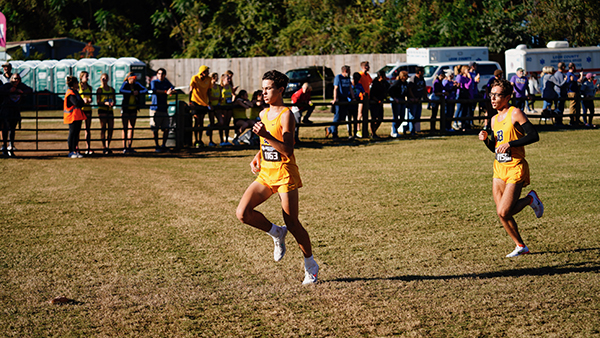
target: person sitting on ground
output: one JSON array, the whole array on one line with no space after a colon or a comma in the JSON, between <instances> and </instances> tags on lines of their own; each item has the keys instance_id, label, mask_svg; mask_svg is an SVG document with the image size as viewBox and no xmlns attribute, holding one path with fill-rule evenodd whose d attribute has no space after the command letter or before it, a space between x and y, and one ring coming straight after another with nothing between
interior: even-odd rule
<instances>
[{"instance_id":1,"label":"person sitting on ground","mask_svg":"<svg viewBox=\"0 0 600 338\"><path fill-rule=\"evenodd\" d=\"M260 112L264 109L265 109L269 107L269 105L265 103L263 94L262 90L256 90L253 94L251 102L252 106L250 110L250 114L249 119L254 120L260 120Z\"/></svg>"},{"instance_id":2,"label":"person sitting on ground","mask_svg":"<svg viewBox=\"0 0 600 338\"><path fill-rule=\"evenodd\" d=\"M150 118L150 126L153 131L153 133L155 144L155 152L164 152L166 149L166 144L171 123L170 117L168 111L168 96L174 92L174 87L166 77L166 70L163 68L159 68L156 75L157 78L152 81L150 86L152 91L152 104L149 111ZM163 131L162 143L159 147L159 130Z\"/></svg>"},{"instance_id":3,"label":"person sitting on ground","mask_svg":"<svg viewBox=\"0 0 600 338\"><path fill-rule=\"evenodd\" d=\"M311 100L311 94L312 88L309 83L304 83L301 88L292 95L291 100L292 104L298 104L298 106L293 106L292 111L295 116L299 113L299 117L296 117L296 121L298 123L300 123L300 119L303 114L301 113L306 112L306 115L302 118L301 122L305 124L313 124L309 119L314 110L314 106Z\"/></svg>"},{"instance_id":4,"label":"person sitting on ground","mask_svg":"<svg viewBox=\"0 0 600 338\"><path fill-rule=\"evenodd\" d=\"M236 135L233 142L234 144L239 145L238 139L244 132L246 130L252 127L256 122L256 120L252 120L247 117L246 113L246 109L252 108L252 103L248 99L248 95L246 90L240 90L233 104L233 114L234 126Z\"/></svg>"},{"instance_id":5,"label":"person sitting on ground","mask_svg":"<svg viewBox=\"0 0 600 338\"><path fill-rule=\"evenodd\" d=\"M313 122L308 119L311 115L314 110L314 106L311 100L311 94L312 88L309 83L304 83L301 88L292 95L291 100L292 104L297 104L297 106L292 106L291 109L296 121L296 131L295 129L296 142L299 142L299 125L301 122L305 124L310 124ZM306 110L306 114L302 120L302 112Z\"/></svg>"},{"instance_id":6,"label":"person sitting on ground","mask_svg":"<svg viewBox=\"0 0 600 338\"><path fill-rule=\"evenodd\" d=\"M27 95L33 92L32 88L22 83L20 75L16 73L11 75L10 82L0 86L0 101L2 105L0 108L0 119L2 126L3 156L8 157L15 157L14 152L16 149L14 144L15 140L16 127L21 121L20 105L22 101L23 96Z\"/></svg>"}]
</instances>

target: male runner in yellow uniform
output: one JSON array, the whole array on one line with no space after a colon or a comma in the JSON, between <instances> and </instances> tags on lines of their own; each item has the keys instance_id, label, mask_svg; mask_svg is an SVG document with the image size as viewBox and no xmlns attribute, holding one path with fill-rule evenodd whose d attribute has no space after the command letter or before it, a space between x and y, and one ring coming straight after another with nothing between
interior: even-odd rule
<instances>
[{"instance_id":1,"label":"male runner in yellow uniform","mask_svg":"<svg viewBox=\"0 0 600 338\"><path fill-rule=\"evenodd\" d=\"M494 133L488 139L488 133L484 130L479 133L479 140L484 141L486 145L496 156L494 163L493 188L493 195L497 209L497 213L503 226L516 245L516 249L505 257L514 257L529 253L529 250L520 236L516 222L513 216L521 211L525 206L530 205L539 219L543 214L544 208L535 191L531 190L526 197L519 199L522 188L530 184L529 167L524 157L525 153L524 146L539 141L539 135L524 113L519 109L508 105L513 91L512 85L506 79L497 78L491 85L490 96L492 107L499 112L491 120L491 126Z\"/></svg>"},{"instance_id":2,"label":"male runner in yellow uniform","mask_svg":"<svg viewBox=\"0 0 600 338\"><path fill-rule=\"evenodd\" d=\"M311 284L317 282L319 267L313 258L310 237L298 219L299 210L298 203L299 199L298 190L302 185L294 155L294 142L295 120L290 110L284 106L282 95L289 80L286 75L274 70L264 74L262 82L264 101L271 106L260 113L261 121L256 123L253 127L253 132L259 136L261 148L250 164L252 172L260 176L249 186L240 201L236 211L236 216L244 223L269 233L274 241L274 261L280 261L286 252L285 238L288 229L295 238L304 256L305 276L303 284ZM272 223L261 213L254 209L277 192L281 201L283 215L286 226L280 227Z\"/></svg>"}]
</instances>

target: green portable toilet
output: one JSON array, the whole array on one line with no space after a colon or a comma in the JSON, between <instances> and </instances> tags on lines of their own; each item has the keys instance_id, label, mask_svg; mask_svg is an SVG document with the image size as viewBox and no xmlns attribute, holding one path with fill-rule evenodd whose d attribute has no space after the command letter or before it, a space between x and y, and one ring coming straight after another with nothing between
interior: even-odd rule
<instances>
[{"instance_id":1,"label":"green portable toilet","mask_svg":"<svg viewBox=\"0 0 600 338\"><path fill-rule=\"evenodd\" d=\"M36 86L35 91L44 91L44 90L52 92L54 87L53 84L53 78L54 76L53 71L54 65L59 62L56 60L46 60L39 63L35 69L36 80L35 81Z\"/></svg>"},{"instance_id":2,"label":"green portable toilet","mask_svg":"<svg viewBox=\"0 0 600 338\"><path fill-rule=\"evenodd\" d=\"M13 71L19 73L21 77L21 82L32 88L35 92L36 86L35 82L36 78L36 71L37 65L41 63L41 61L33 60L28 60L19 65L16 71Z\"/></svg>"},{"instance_id":3,"label":"green portable toilet","mask_svg":"<svg viewBox=\"0 0 600 338\"><path fill-rule=\"evenodd\" d=\"M78 61L73 59L63 59L54 65L53 72L54 72L53 83L54 85L53 92L58 94L59 98L64 98L64 93L65 95L67 89L66 80L66 76L71 76L72 72L72 66Z\"/></svg>"},{"instance_id":4,"label":"green portable toilet","mask_svg":"<svg viewBox=\"0 0 600 338\"><path fill-rule=\"evenodd\" d=\"M112 64L118 59L114 58L110 58L101 58L92 63L90 67L91 71L90 72L90 85L95 89L99 88L102 85L101 80L101 75L106 72L109 76L109 85L111 84L112 72Z\"/></svg>"},{"instance_id":5,"label":"green portable toilet","mask_svg":"<svg viewBox=\"0 0 600 338\"><path fill-rule=\"evenodd\" d=\"M53 94L53 75L53 71L54 65L59 62L56 60L45 60L38 64L35 70L35 86L34 91L38 92L37 99L37 103L40 109L49 109L54 108L54 104L55 100Z\"/></svg>"},{"instance_id":6,"label":"green portable toilet","mask_svg":"<svg viewBox=\"0 0 600 338\"><path fill-rule=\"evenodd\" d=\"M113 86L117 94L126 78L126 75L131 72L135 74L138 82L144 86L146 86L145 81L146 68L147 68L146 64L136 58L130 57L123 57L125 58L120 58L114 62L113 67ZM122 95L117 95L117 105L121 104L123 99Z\"/></svg>"}]
</instances>

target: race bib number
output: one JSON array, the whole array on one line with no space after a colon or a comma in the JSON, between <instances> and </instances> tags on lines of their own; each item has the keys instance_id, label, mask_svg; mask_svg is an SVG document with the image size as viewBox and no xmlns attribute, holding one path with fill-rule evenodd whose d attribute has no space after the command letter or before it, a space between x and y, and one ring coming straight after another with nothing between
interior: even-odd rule
<instances>
[{"instance_id":1,"label":"race bib number","mask_svg":"<svg viewBox=\"0 0 600 338\"><path fill-rule=\"evenodd\" d=\"M510 149L505 153L496 153L496 159L499 163L503 163L512 161L512 159Z\"/></svg>"},{"instance_id":2,"label":"race bib number","mask_svg":"<svg viewBox=\"0 0 600 338\"><path fill-rule=\"evenodd\" d=\"M262 145L262 156L265 161L274 162L282 162L281 155L276 149L269 145Z\"/></svg>"}]
</instances>

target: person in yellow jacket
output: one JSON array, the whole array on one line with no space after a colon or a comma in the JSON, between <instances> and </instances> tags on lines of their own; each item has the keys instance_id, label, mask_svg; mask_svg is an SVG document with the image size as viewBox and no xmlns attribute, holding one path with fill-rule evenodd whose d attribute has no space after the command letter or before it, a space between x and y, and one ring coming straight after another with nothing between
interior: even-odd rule
<instances>
[{"instance_id":1,"label":"person in yellow jacket","mask_svg":"<svg viewBox=\"0 0 600 338\"><path fill-rule=\"evenodd\" d=\"M86 148L85 155L92 155L93 151L91 149L91 135L92 113L92 106L91 106L93 99L92 94L93 90L89 83L89 74L86 70L79 73L79 86L78 91L86 105L82 106L82 110L86 117L85 124L85 134Z\"/></svg>"},{"instance_id":2,"label":"person in yellow jacket","mask_svg":"<svg viewBox=\"0 0 600 338\"><path fill-rule=\"evenodd\" d=\"M214 121L214 112L210 104L209 96L212 86L212 80L209 74L210 68L202 64L199 68L199 72L190 79L190 107L194 120L194 128L199 128L194 131L195 139L195 146L200 147L204 145L202 141L202 135L204 127L203 124L205 116L208 112L210 121ZM212 132L209 136L212 143Z\"/></svg>"},{"instance_id":3,"label":"person in yellow jacket","mask_svg":"<svg viewBox=\"0 0 600 338\"><path fill-rule=\"evenodd\" d=\"M258 174L258 178L248 187L238 205L236 215L239 220L244 223L268 233L274 240L274 261L280 261L286 252L285 238L288 229L295 238L304 256L305 279L302 284L309 284L316 283L319 267L313 257L311 243L308 233L298 219L299 211L299 199L298 190L302 185L294 154L294 142L295 120L290 110L284 106L282 96L289 80L287 76L280 72L273 70L264 74L262 82L264 101L271 106L261 112L261 122L257 122L253 127L253 132L260 137L260 149L250 164L252 173ZM286 226L281 227L272 223L261 213L255 209L275 193L279 194L283 213Z\"/></svg>"},{"instance_id":4,"label":"person in yellow jacket","mask_svg":"<svg viewBox=\"0 0 600 338\"><path fill-rule=\"evenodd\" d=\"M68 90L66 92L63 105L64 110L63 115L63 123L69 125L68 145L69 149L69 153L68 157L73 158L79 158L83 157L79 152L78 147L80 130L81 132L82 121L86 120L86 116L82 109L85 104L85 102L79 93L79 83L76 77L68 76L67 81Z\"/></svg>"},{"instance_id":5,"label":"person in yellow jacket","mask_svg":"<svg viewBox=\"0 0 600 338\"><path fill-rule=\"evenodd\" d=\"M491 106L499 112L491 119L492 135L490 135L484 130L479 133L479 140L483 141L490 150L496 154L493 169L493 195L498 216L504 228L516 245L515 249L505 257L514 257L529 253L528 248L521 237L514 216L527 206L531 206L538 218L543 215L544 208L536 192L532 189L525 198L520 198L522 188L530 184L529 166L525 158L525 151L524 146L539 141L539 135L525 114L519 109L509 105L513 89L511 83L504 79L498 78L492 82L489 96L491 100Z\"/></svg>"}]
</instances>

